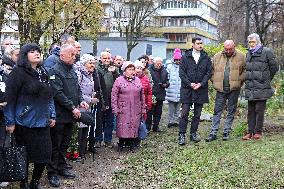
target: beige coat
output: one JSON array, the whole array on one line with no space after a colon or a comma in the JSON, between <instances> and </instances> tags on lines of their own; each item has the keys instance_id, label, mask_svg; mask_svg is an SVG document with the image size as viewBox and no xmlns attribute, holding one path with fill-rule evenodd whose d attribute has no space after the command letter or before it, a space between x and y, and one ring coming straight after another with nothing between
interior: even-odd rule
<instances>
[{"instance_id":1,"label":"beige coat","mask_svg":"<svg viewBox=\"0 0 284 189\"><path fill-rule=\"evenodd\" d=\"M230 73L229 77L230 91L235 90L239 90L242 86L244 82L245 76L245 61L246 63L245 54L238 50L235 50L235 52L229 61L230 61ZM227 58L223 51L214 55L212 63L212 75L211 80L215 89L220 92L223 92L223 87L224 73L227 60Z\"/></svg>"}]
</instances>

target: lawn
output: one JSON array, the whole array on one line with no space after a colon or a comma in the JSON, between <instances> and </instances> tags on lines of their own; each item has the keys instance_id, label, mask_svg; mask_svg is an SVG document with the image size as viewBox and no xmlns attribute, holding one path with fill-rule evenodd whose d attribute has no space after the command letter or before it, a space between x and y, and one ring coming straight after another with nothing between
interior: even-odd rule
<instances>
[{"instance_id":1,"label":"lawn","mask_svg":"<svg viewBox=\"0 0 284 189\"><path fill-rule=\"evenodd\" d=\"M242 141L238 130L242 123L239 119L235 121L235 131L232 135L230 140L225 142L221 140L221 132L218 140L207 144L204 140L197 144L190 143L187 135L187 144L180 147L177 143L178 128L166 129L166 121L163 117L162 124L163 133L151 133L146 141L143 141L142 146L138 151L127 156L123 162L124 168L115 171L113 178L113 182L114 188L270 188L284 188L284 138L281 132L272 134L265 133L263 140ZM209 131L210 123L203 121L200 125L199 132L203 139L207 137ZM276 123L283 126L283 123Z\"/></svg>"}]
</instances>

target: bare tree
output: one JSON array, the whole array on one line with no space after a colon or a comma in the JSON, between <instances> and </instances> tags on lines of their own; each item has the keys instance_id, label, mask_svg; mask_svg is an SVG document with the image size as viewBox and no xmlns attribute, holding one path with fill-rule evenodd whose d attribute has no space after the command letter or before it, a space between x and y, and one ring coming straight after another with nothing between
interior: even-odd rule
<instances>
[{"instance_id":1,"label":"bare tree","mask_svg":"<svg viewBox=\"0 0 284 189\"><path fill-rule=\"evenodd\" d=\"M255 32L259 34L261 38L261 41L265 44L269 43L267 36L270 35L272 26L277 23L279 16L284 13L280 11L283 10L283 1L275 0L243 0L239 1L229 0L224 1L220 1L219 8L219 26L220 38L223 40L227 38L231 38L241 43L246 44L246 36L248 36L250 32Z\"/></svg>"},{"instance_id":2,"label":"bare tree","mask_svg":"<svg viewBox=\"0 0 284 189\"><path fill-rule=\"evenodd\" d=\"M113 4L112 8L114 13L113 17L114 16L116 20L116 25L121 37L126 37L127 49L127 60L130 60L130 55L133 48L138 45L138 39L146 35L145 29L150 25L151 21L157 10L165 1L163 0L155 0L157 1L149 0L129 0L118 4Z\"/></svg>"}]
</instances>

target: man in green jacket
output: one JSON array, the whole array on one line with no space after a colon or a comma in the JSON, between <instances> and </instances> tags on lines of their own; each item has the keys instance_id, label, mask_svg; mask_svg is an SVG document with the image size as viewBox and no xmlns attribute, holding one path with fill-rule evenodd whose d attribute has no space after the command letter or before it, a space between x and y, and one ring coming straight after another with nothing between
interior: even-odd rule
<instances>
[{"instance_id":1,"label":"man in green jacket","mask_svg":"<svg viewBox=\"0 0 284 189\"><path fill-rule=\"evenodd\" d=\"M106 103L106 106L104 110L103 120L103 124L101 125L97 125L96 128L96 134L95 139L96 143L95 146L97 147L101 146L101 142L104 141L105 145L108 147L112 147L112 138L113 124L114 116L112 112L112 108L110 107L111 101L111 93L114 81L119 75L118 69L114 66L112 61L111 54L108 52L102 52L101 54L99 63L96 69L103 77L105 82L106 88L106 93L107 95L105 105Z\"/></svg>"}]
</instances>

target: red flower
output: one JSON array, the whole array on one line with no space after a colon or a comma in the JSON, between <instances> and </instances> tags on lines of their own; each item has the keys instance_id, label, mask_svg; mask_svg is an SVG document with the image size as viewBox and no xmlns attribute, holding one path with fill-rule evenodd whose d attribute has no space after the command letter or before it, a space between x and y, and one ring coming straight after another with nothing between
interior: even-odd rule
<instances>
[{"instance_id":1,"label":"red flower","mask_svg":"<svg viewBox=\"0 0 284 189\"><path fill-rule=\"evenodd\" d=\"M76 159L79 157L79 152L74 152L73 154L73 158Z\"/></svg>"},{"instance_id":2,"label":"red flower","mask_svg":"<svg viewBox=\"0 0 284 189\"><path fill-rule=\"evenodd\" d=\"M69 152L66 153L66 158L69 159L70 159L71 153Z\"/></svg>"}]
</instances>

